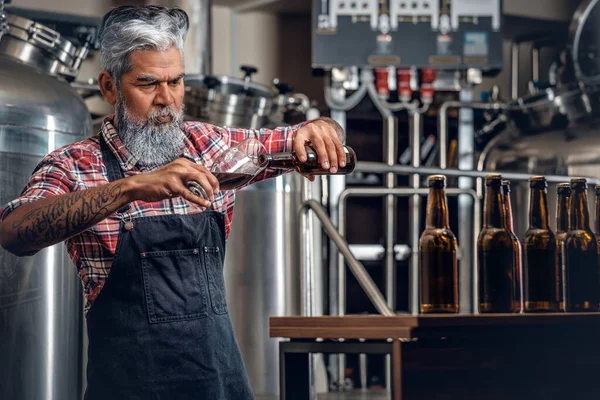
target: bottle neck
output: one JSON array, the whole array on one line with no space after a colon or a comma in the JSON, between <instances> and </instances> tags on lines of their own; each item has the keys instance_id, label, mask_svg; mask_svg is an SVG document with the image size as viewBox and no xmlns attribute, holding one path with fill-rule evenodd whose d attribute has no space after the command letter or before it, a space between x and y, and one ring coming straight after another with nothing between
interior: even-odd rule
<instances>
[{"instance_id":1,"label":"bottle neck","mask_svg":"<svg viewBox=\"0 0 600 400\"><path fill-rule=\"evenodd\" d=\"M427 206L427 213L426 222L427 228L449 228L449 219L445 191L441 188L430 188L429 190Z\"/></svg>"},{"instance_id":2,"label":"bottle neck","mask_svg":"<svg viewBox=\"0 0 600 400\"><path fill-rule=\"evenodd\" d=\"M514 232L512 205L511 199L509 193L505 193L504 198L504 205L505 223L506 227L509 231Z\"/></svg>"},{"instance_id":3,"label":"bottle neck","mask_svg":"<svg viewBox=\"0 0 600 400\"><path fill-rule=\"evenodd\" d=\"M529 223L529 227L534 229L538 229L549 230L549 222L547 198L545 189L531 188L530 191L530 200Z\"/></svg>"},{"instance_id":4,"label":"bottle neck","mask_svg":"<svg viewBox=\"0 0 600 400\"><path fill-rule=\"evenodd\" d=\"M557 213L557 217L556 221L557 227L557 233L567 232L569 227L569 205L570 197L565 195L558 195Z\"/></svg>"},{"instance_id":5,"label":"bottle neck","mask_svg":"<svg viewBox=\"0 0 600 400\"><path fill-rule=\"evenodd\" d=\"M294 169L295 165L296 158L294 153L288 152L281 152L283 153L263 154L259 160L260 164L265 163L268 168L283 169Z\"/></svg>"},{"instance_id":6,"label":"bottle neck","mask_svg":"<svg viewBox=\"0 0 600 400\"><path fill-rule=\"evenodd\" d=\"M570 209L570 217L569 230L590 230L589 219L589 215L587 203L587 195L585 189L576 189L572 191Z\"/></svg>"},{"instance_id":7,"label":"bottle neck","mask_svg":"<svg viewBox=\"0 0 600 400\"><path fill-rule=\"evenodd\" d=\"M504 204L502 198L501 186L487 186L484 205L484 228L506 228L505 219Z\"/></svg>"}]
</instances>

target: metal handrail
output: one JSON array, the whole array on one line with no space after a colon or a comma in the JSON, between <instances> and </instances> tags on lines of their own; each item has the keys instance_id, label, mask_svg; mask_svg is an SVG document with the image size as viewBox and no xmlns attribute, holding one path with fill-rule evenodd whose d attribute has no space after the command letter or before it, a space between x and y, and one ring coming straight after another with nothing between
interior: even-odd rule
<instances>
[{"instance_id":1,"label":"metal handrail","mask_svg":"<svg viewBox=\"0 0 600 400\"><path fill-rule=\"evenodd\" d=\"M376 162L358 162L354 171L360 172L384 174L390 172L399 175L408 175L412 174L429 175L443 175L455 177L483 178L487 175L492 174L501 174L503 178L516 181L526 181L535 174L531 174L499 171L479 171L435 168L429 167L414 167L401 165L389 166L385 164ZM558 183L569 182L572 176L550 175L544 175L548 183ZM589 184L600 184L600 179L589 177L584 177Z\"/></svg>"},{"instance_id":2,"label":"metal handrail","mask_svg":"<svg viewBox=\"0 0 600 400\"><path fill-rule=\"evenodd\" d=\"M319 219L326 234L335 244L346 260L351 271L379 313L386 316L392 316L397 314L388 307L385 299L364 267L352 254L345 239L339 233L329 218L327 213L320 203L314 200L307 200L300 206L299 213L300 220L303 221L302 217L312 210ZM312 304L313 299L307 299L306 296L312 296L310 288L315 287L314 282L309 281L313 275L310 271L306 271L307 266L303 263L301 267L302 271L302 286L301 290L302 304ZM304 235L300 235L302 243L304 239ZM305 231L301 225L301 232ZM312 266L307 267L312 268Z\"/></svg>"},{"instance_id":3,"label":"metal handrail","mask_svg":"<svg viewBox=\"0 0 600 400\"><path fill-rule=\"evenodd\" d=\"M338 231L341 236L345 235L346 223L345 212L347 197L377 197L391 195L402 197L407 197L415 195L425 196L429 194L429 189L399 188L390 189L382 188L354 188L344 190L340 195L339 201L338 226ZM481 215L481 205L476 191L472 189L465 189L447 188L445 191L447 195L452 196L467 195L473 198L474 204L473 228L474 230L472 251L473 253L473 259L471 268L473 272L472 301L473 306L477 304L478 299L477 292L477 265L476 242L479 235ZM418 301L418 263L411 263L411 268L409 274L410 285L409 290L410 294L409 298ZM342 289L345 285L345 278L343 262L340 262L338 274L339 278L339 315L344 315L345 303L345 290ZM414 257L417 252L415 249L411 249L412 253L411 257ZM417 305L410 308L414 311L418 309Z\"/></svg>"}]
</instances>

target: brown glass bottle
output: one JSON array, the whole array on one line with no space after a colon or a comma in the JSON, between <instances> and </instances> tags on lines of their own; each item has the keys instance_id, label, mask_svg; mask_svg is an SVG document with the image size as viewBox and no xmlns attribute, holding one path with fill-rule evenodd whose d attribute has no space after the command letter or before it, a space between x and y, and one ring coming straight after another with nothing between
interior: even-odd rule
<instances>
[{"instance_id":1,"label":"brown glass bottle","mask_svg":"<svg viewBox=\"0 0 600 400\"><path fill-rule=\"evenodd\" d=\"M564 255L564 245L569 225L569 210L571 191L570 183L562 183L557 185L557 195L556 228L556 234L555 234L558 257L556 271L558 277L557 288L559 307L560 311L565 311L565 301L563 293L563 271L565 262Z\"/></svg>"},{"instance_id":2,"label":"brown glass bottle","mask_svg":"<svg viewBox=\"0 0 600 400\"><path fill-rule=\"evenodd\" d=\"M557 256L556 239L549 225L549 218L547 198L547 183L545 178L541 176L536 176L529 179L530 192L529 205L529 226L522 240L523 248L523 290L524 312L554 312L558 310L558 295L557 288L558 282L557 267Z\"/></svg>"},{"instance_id":3,"label":"brown glass bottle","mask_svg":"<svg viewBox=\"0 0 600 400\"><path fill-rule=\"evenodd\" d=\"M445 177L441 175L429 176L428 182L429 192L427 206L426 227L419 240L420 296L420 313L459 313L458 294L457 240L450 229L447 202L445 192Z\"/></svg>"},{"instance_id":4,"label":"brown glass bottle","mask_svg":"<svg viewBox=\"0 0 600 400\"><path fill-rule=\"evenodd\" d=\"M569 228L565 241L565 263L563 273L563 289L565 297L565 308L567 312L593 312L598 310L598 305L600 286L598 271L598 261L596 237L590 228L587 200L587 184L585 179L581 178L571 179L571 193L569 217Z\"/></svg>"},{"instance_id":5,"label":"brown glass bottle","mask_svg":"<svg viewBox=\"0 0 600 400\"><path fill-rule=\"evenodd\" d=\"M515 261L515 278L513 288L513 292L515 304L515 308L514 312L520 312L522 309L522 261L522 246L517 236L514 231L513 217L511 197L511 190L510 181L506 180L502 180L503 196L503 200L505 216L505 224L512 238Z\"/></svg>"},{"instance_id":6,"label":"brown glass bottle","mask_svg":"<svg viewBox=\"0 0 600 400\"><path fill-rule=\"evenodd\" d=\"M518 312L518 303L515 299L516 271L514 248L513 241L506 225L502 184L502 176L493 174L486 176L485 181L486 188L485 193L483 227L478 237L477 243L478 261L478 279L479 313L507 313Z\"/></svg>"},{"instance_id":7,"label":"brown glass bottle","mask_svg":"<svg viewBox=\"0 0 600 400\"><path fill-rule=\"evenodd\" d=\"M331 175L331 171L321 166L316 152L311 146L306 146L307 162L301 162L294 151L278 153L266 154L260 155L258 160L260 165L265 165L269 168L280 169L293 169L303 175ZM346 163L344 167L339 167L335 175L342 175L351 173L354 169L356 165L356 155L353 149L347 146L343 146L346 156Z\"/></svg>"}]
</instances>

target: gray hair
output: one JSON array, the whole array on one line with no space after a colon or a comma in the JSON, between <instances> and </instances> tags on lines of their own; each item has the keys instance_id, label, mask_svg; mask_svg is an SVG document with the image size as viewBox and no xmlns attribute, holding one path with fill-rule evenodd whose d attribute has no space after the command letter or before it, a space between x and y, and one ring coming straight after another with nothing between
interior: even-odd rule
<instances>
[{"instance_id":1,"label":"gray hair","mask_svg":"<svg viewBox=\"0 0 600 400\"><path fill-rule=\"evenodd\" d=\"M180 49L183 57L184 42L189 28L189 20L186 12L178 8L170 8L159 6L122 6L113 9L106 14L103 19L100 36L100 48L101 68L109 73L119 87L121 76L131 69L130 54L137 50L147 50L166 51L173 47Z\"/></svg>"}]
</instances>

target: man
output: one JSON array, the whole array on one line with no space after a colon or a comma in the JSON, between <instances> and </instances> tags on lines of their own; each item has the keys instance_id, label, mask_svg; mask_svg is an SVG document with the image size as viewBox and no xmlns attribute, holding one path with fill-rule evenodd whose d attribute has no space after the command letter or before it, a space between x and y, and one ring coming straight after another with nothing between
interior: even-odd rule
<instances>
[{"instance_id":1,"label":"man","mask_svg":"<svg viewBox=\"0 0 600 400\"><path fill-rule=\"evenodd\" d=\"M309 142L315 147L323 166L334 172L346 160L340 140L344 133L332 120L322 119L292 127L255 131L218 127L198 122L182 122L182 105L184 94L183 44L188 28L188 18L182 10L155 6L139 7L124 6L114 9L104 17L101 44L102 71L97 79L103 96L115 109L114 116L107 117L98 135L54 151L42 160L21 196L0 210L0 245L16 255L28 255L64 240L83 283L89 339L87 399L220 399L243 400L253 398L227 310L222 270L226 238L232 221L234 192L219 190L219 183L209 170L216 157L230 147L251 135L257 136L269 152L294 150L305 160L304 146ZM198 181L209 199L195 196L186 185L188 181ZM276 176L274 170L256 179Z\"/></svg>"}]
</instances>

